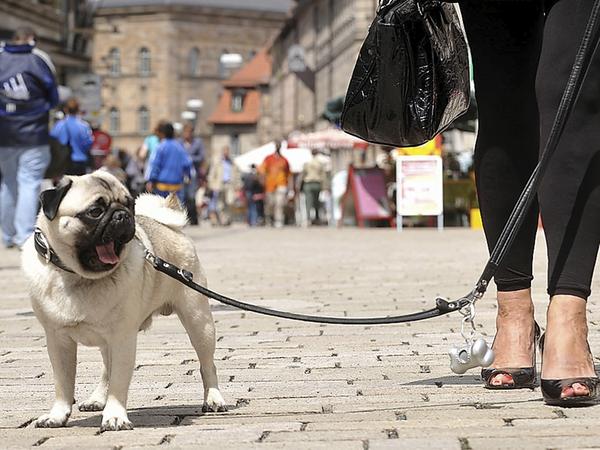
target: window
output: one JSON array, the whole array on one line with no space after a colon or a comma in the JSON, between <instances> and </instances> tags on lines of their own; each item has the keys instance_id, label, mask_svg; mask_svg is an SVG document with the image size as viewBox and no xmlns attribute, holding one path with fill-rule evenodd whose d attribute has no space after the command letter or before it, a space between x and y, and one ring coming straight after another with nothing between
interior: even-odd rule
<instances>
[{"instance_id":1,"label":"window","mask_svg":"<svg viewBox=\"0 0 600 450\"><path fill-rule=\"evenodd\" d=\"M199 66L200 52L198 48L195 47L190 50L188 60L189 70L189 74L193 76L198 75L199 73Z\"/></svg>"},{"instance_id":2,"label":"window","mask_svg":"<svg viewBox=\"0 0 600 450\"><path fill-rule=\"evenodd\" d=\"M108 64L109 70L110 75L116 76L120 75L121 71L120 58L120 51L116 48L112 48L109 52L108 60Z\"/></svg>"},{"instance_id":3,"label":"window","mask_svg":"<svg viewBox=\"0 0 600 450\"><path fill-rule=\"evenodd\" d=\"M142 76L147 76L151 74L151 54L149 48L144 47L139 50L138 58L138 62L139 74Z\"/></svg>"},{"instance_id":4,"label":"window","mask_svg":"<svg viewBox=\"0 0 600 450\"><path fill-rule=\"evenodd\" d=\"M144 106L141 106L138 110L138 128L140 133L145 133L149 132L150 128L150 117L148 108Z\"/></svg>"},{"instance_id":5,"label":"window","mask_svg":"<svg viewBox=\"0 0 600 450\"><path fill-rule=\"evenodd\" d=\"M243 112L244 93L240 92L234 92L232 98L231 110L234 112Z\"/></svg>"},{"instance_id":6,"label":"window","mask_svg":"<svg viewBox=\"0 0 600 450\"><path fill-rule=\"evenodd\" d=\"M119 133L120 129L120 113L118 109L114 107L112 107L109 112L109 131L112 133Z\"/></svg>"},{"instance_id":7,"label":"window","mask_svg":"<svg viewBox=\"0 0 600 450\"><path fill-rule=\"evenodd\" d=\"M240 138L238 134L234 134L230 136L230 141L231 155L234 157L241 155L241 151Z\"/></svg>"}]
</instances>

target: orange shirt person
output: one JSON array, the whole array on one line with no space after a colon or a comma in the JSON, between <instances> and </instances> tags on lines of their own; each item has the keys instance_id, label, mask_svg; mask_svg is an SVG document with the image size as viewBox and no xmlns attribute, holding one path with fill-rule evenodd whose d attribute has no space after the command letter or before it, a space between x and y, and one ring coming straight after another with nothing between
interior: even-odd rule
<instances>
[{"instance_id":1,"label":"orange shirt person","mask_svg":"<svg viewBox=\"0 0 600 450\"><path fill-rule=\"evenodd\" d=\"M281 155L280 147L278 144L274 153L265 158L259 169L259 173L264 177L265 195L265 210L266 216L271 219L271 223L277 228L283 227L284 221L284 210L288 187L289 179L291 173L289 164L286 158Z\"/></svg>"},{"instance_id":2,"label":"orange shirt person","mask_svg":"<svg viewBox=\"0 0 600 450\"><path fill-rule=\"evenodd\" d=\"M265 182L265 190L267 193L274 192L279 187L285 187L287 190L289 177L291 173L287 159L281 155L279 147L275 152L267 157L265 159L259 169L259 172L264 176Z\"/></svg>"}]
</instances>

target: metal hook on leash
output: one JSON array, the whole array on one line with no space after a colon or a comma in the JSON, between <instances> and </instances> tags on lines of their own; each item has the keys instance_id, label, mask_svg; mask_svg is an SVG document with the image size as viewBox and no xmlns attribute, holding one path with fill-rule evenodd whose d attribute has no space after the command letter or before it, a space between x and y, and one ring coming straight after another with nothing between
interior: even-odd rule
<instances>
[{"instance_id":1,"label":"metal hook on leash","mask_svg":"<svg viewBox=\"0 0 600 450\"><path fill-rule=\"evenodd\" d=\"M459 310L463 318L461 322L461 334L465 342L462 346L457 346L450 349L449 354L451 362L450 367L453 372L459 374L464 374L468 369L479 367L486 367L492 364L494 359L494 353L485 340L481 337L476 340L476 329L474 320L476 316L475 302L483 296L483 292L475 290L468 296L469 303Z\"/></svg>"}]
</instances>

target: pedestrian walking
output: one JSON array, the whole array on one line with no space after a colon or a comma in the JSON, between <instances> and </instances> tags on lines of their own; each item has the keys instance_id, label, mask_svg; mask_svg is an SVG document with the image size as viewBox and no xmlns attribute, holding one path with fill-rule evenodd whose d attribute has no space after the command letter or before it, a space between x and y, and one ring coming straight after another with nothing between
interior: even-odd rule
<instances>
[{"instance_id":1,"label":"pedestrian walking","mask_svg":"<svg viewBox=\"0 0 600 450\"><path fill-rule=\"evenodd\" d=\"M151 161L155 152L159 145L161 140L159 136L160 132L160 127L168 122L164 120L160 120L156 125L152 133L145 138L139 152L139 156L145 163L145 177L148 178L150 169Z\"/></svg>"},{"instance_id":2,"label":"pedestrian walking","mask_svg":"<svg viewBox=\"0 0 600 450\"><path fill-rule=\"evenodd\" d=\"M48 55L36 48L35 33L31 28L18 28L15 33L11 42L0 46L0 171L2 175L0 194L0 216L3 244L8 247L22 246L33 231L38 208L38 196L45 171L50 162L49 135L48 130L49 110L58 104L58 94L54 67Z\"/></svg>"},{"instance_id":3,"label":"pedestrian walking","mask_svg":"<svg viewBox=\"0 0 600 450\"><path fill-rule=\"evenodd\" d=\"M288 188L291 173L289 163L286 158L281 155L281 144L277 143L276 148L274 153L266 157L259 169L259 173L264 177L265 195L265 215L269 217L273 226L280 229L284 224L284 210L287 199Z\"/></svg>"},{"instance_id":4,"label":"pedestrian walking","mask_svg":"<svg viewBox=\"0 0 600 450\"><path fill-rule=\"evenodd\" d=\"M192 164L191 159L185 150L175 138L175 132L172 124L168 123L163 123L158 126L157 135L160 140L158 147L154 151L149 168L149 174L147 178L147 191L166 197L171 194L175 193L183 206L185 199L184 183L190 178Z\"/></svg>"},{"instance_id":5,"label":"pedestrian walking","mask_svg":"<svg viewBox=\"0 0 600 450\"><path fill-rule=\"evenodd\" d=\"M92 131L90 125L79 116L80 108L78 100L74 98L70 98L64 105L65 118L57 122L51 130L50 135L59 141L62 145L69 146L71 150L69 162L66 169L65 174L78 176L86 174L92 167L90 150L94 142Z\"/></svg>"},{"instance_id":6,"label":"pedestrian walking","mask_svg":"<svg viewBox=\"0 0 600 450\"><path fill-rule=\"evenodd\" d=\"M473 59L475 89L479 113L479 128L474 161L480 206L489 249L493 248L519 195L537 163L540 146L545 146L594 2L590 0L533 0L516 2L461 0L460 5ZM542 360L541 387L545 402L556 405L590 404L598 400L599 384L587 339L588 331L586 308L600 241L600 137L598 125L600 121L600 53L592 61L587 80L554 156L542 180L538 195L548 250L548 293L550 297ZM493 345L496 356L493 368L482 371L486 387L494 389L510 389L533 386L536 380L535 347L536 336L531 289L533 252L538 221L538 204L529 211L523 226L495 276L498 293L497 334Z\"/></svg>"},{"instance_id":7,"label":"pedestrian walking","mask_svg":"<svg viewBox=\"0 0 600 450\"><path fill-rule=\"evenodd\" d=\"M229 225L232 221L230 207L234 202L237 188L239 183L239 174L230 156L230 149L226 145L213 159L208 172L208 189L210 190L209 217L213 225Z\"/></svg>"},{"instance_id":8,"label":"pedestrian walking","mask_svg":"<svg viewBox=\"0 0 600 450\"><path fill-rule=\"evenodd\" d=\"M127 179L126 184L132 196L136 197L140 194L145 191L145 187L146 183L144 173L144 161L139 157L140 148L136 153L131 156L125 165L124 169L127 175Z\"/></svg>"},{"instance_id":9,"label":"pedestrian walking","mask_svg":"<svg viewBox=\"0 0 600 450\"><path fill-rule=\"evenodd\" d=\"M320 194L326 183L326 169L325 165L319 158L319 151L313 148L312 153L312 159L308 162L304 164L301 176L301 189L305 196L307 216L308 222L312 224L320 224Z\"/></svg>"},{"instance_id":10,"label":"pedestrian walking","mask_svg":"<svg viewBox=\"0 0 600 450\"><path fill-rule=\"evenodd\" d=\"M244 175L243 180L243 187L247 208L247 219L249 226L253 227L258 225L259 213L258 208L258 204L264 196L264 188L260 181L260 178L255 164L252 164L250 168L250 172Z\"/></svg>"},{"instance_id":11,"label":"pedestrian walking","mask_svg":"<svg viewBox=\"0 0 600 450\"><path fill-rule=\"evenodd\" d=\"M192 173L190 178L190 182L186 185L185 204L190 222L193 226L198 224L198 214L196 204L196 193L199 187L199 178L205 157L205 151L202 139L194 135L194 128L192 124L186 124L183 129L180 142L190 157L192 164Z\"/></svg>"}]
</instances>

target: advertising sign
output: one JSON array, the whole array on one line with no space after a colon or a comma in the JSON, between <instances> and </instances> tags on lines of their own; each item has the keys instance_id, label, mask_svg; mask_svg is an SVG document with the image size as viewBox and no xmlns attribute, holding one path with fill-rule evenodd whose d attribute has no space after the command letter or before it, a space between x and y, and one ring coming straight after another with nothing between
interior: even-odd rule
<instances>
[{"instance_id":1,"label":"advertising sign","mask_svg":"<svg viewBox=\"0 0 600 450\"><path fill-rule=\"evenodd\" d=\"M390 227L393 220L393 214L388 200L385 181L385 177L382 169L376 167L370 168L357 168L350 166L348 174L347 189L342 201L343 219L354 216L356 222L359 227L369 226L374 222L387 222Z\"/></svg>"},{"instance_id":2,"label":"advertising sign","mask_svg":"<svg viewBox=\"0 0 600 450\"><path fill-rule=\"evenodd\" d=\"M402 156L397 159L397 209L400 223L402 216L437 216L441 218L443 214L443 173L442 158L438 156Z\"/></svg>"}]
</instances>

